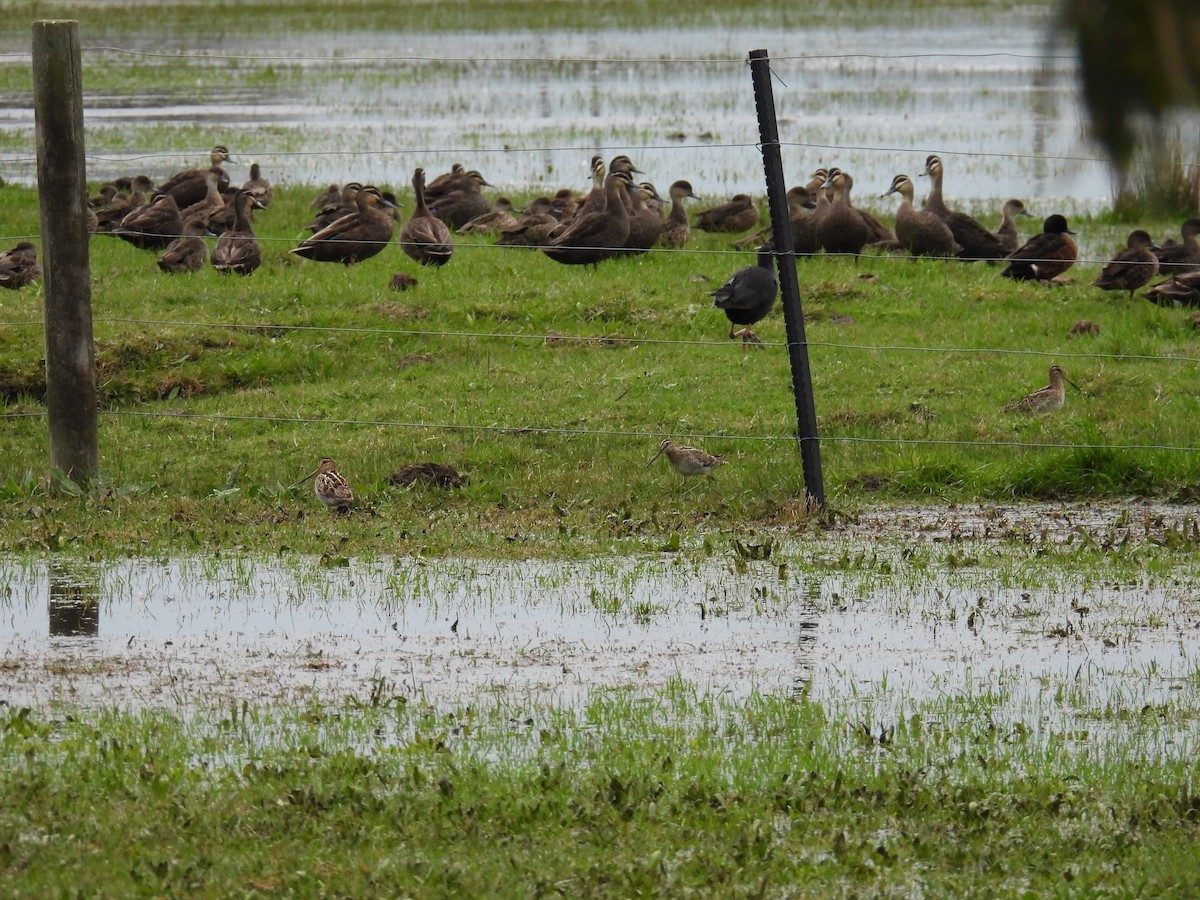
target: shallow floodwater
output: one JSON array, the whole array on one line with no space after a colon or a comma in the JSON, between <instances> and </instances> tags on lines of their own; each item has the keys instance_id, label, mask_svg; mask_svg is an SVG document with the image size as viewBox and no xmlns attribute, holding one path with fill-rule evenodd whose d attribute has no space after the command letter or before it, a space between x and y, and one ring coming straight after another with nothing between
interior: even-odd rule
<instances>
[{"instance_id":1,"label":"shallow floodwater","mask_svg":"<svg viewBox=\"0 0 1200 900\"><path fill-rule=\"evenodd\" d=\"M899 171L918 176L928 152L944 156L948 199L989 204L1016 196L1089 205L1111 198L1110 171L1084 136L1072 60L1065 50L1048 49L1046 8L990 10L985 6L950 17L846 21L845 27L813 29L695 27L631 31L327 34L217 35L162 38L151 30L93 43L83 34L85 86L89 67L178 64L171 54L200 57L196 84L138 94L90 93L85 110L90 177L95 181L142 170L158 178L197 161L212 143L226 143L236 157L235 181L255 159L273 180L316 184L354 179L404 186L416 164L436 173L459 161L479 169L497 189L585 188L590 154L628 152L660 190L685 177L703 199L764 190L755 107L746 55L753 49L769 50L787 181L800 183L817 166L837 165L854 174L858 202L891 209L890 201L876 201ZM3 177L33 181L33 122L28 97L0 97L0 134L29 134L29 149L0 156ZM197 124L213 138L204 146L163 143L173 127L193 135ZM0 46L0 53L21 53L27 46ZM263 72L294 72L287 77L263 78Z\"/></svg>"},{"instance_id":2,"label":"shallow floodwater","mask_svg":"<svg viewBox=\"0 0 1200 900\"><path fill-rule=\"evenodd\" d=\"M670 555L574 562L453 561L400 558L372 563L227 559L124 560L99 563L0 560L0 701L14 707L59 701L87 708L200 709L244 701L256 704L366 700L380 684L411 700L450 710L491 698L515 705L579 706L599 691L650 696L680 681L710 695L740 699L753 692L805 692L835 713L879 731L910 715L975 710L997 724L1051 734L1087 735L1148 715L1189 722L1200 698L1200 609L1193 574L1098 584L1086 574L1023 581L1012 571L906 572L901 552L881 569L878 543L856 540L821 552L845 555L844 570L792 575L789 567L732 553L699 560ZM911 527L925 542L942 540L939 522L912 518ZM1181 739L1167 726L1161 740Z\"/></svg>"}]
</instances>

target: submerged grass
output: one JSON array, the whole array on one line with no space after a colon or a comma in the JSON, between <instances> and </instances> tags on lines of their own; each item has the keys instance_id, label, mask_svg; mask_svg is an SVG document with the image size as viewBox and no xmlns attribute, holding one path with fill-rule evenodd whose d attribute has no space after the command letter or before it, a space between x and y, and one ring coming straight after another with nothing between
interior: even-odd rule
<instances>
[{"instance_id":1,"label":"submerged grass","mask_svg":"<svg viewBox=\"0 0 1200 900\"><path fill-rule=\"evenodd\" d=\"M300 893L523 896L762 895L900 894L1013 896L1103 893L1190 896L1200 885L1195 846L1200 803L1188 753L1144 767L1078 751L1069 739L1046 746L1027 739L1028 727L998 732L981 710L965 710L951 723L914 717L883 730L839 717L806 700L760 696L736 708L681 687L648 702L602 695L576 714L485 705L439 714L397 698L385 685L362 703L274 716L237 707L199 726L162 714L65 717L13 709L0 714L0 857L0 890L12 895L69 893L85 882L95 896Z\"/></svg>"},{"instance_id":2,"label":"submerged grass","mask_svg":"<svg viewBox=\"0 0 1200 900\"><path fill-rule=\"evenodd\" d=\"M760 328L769 350L743 355L706 292L751 258L716 236L697 235L689 250L607 262L595 271L556 265L539 253L499 249L484 239L460 239L454 261L442 270L419 270L394 247L358 266L306 264L285 252L300 237L311 188L287 188L258 220L267 262L249 279L223 278L210 269L184 278L159 274L152 255L110 237L94 237L91 260L103 471L98 492L83 501L48 494L39 292L33 287L0 298L0 387L8 452L1 489L0 548L38 547L35 521L64 544L132 549L152 533L168 547L318 548L333 534L365 553L421 546L448 552L551 542L590 553L625 539L657 538L693 528L788 525L807 521L782 323L778 309ZM1073 284L1051 288L1006 282L990 267L867 256L860 262L819 258L799 263L828 492L836 509L881 502L1147 497L1189 503L1200 483L1200 402L1192 388L1200 347L1191 314L1100 292L1085 285L1098 263L1081 262ZM298 480L323 456L334 456L355 487L360 514L332 524ZM645 465L664 436L728 455L730 464L709 477L685 481L663 464ZM1001 412L1002 405L1045 383L1048 365L1059 362L1085 393L1070 392L1062 413L1034 417ZM470 479L459 491L394 488L387 478L407 462L448 462ZM0 186L10 234L37 234L37 216L31 190ZM386 287L397 268L417 275L417 289L397 294ZM1100 325L1099 336L1070 338L1071 324L1084 318Z\"/></svg>"}]
</instances>

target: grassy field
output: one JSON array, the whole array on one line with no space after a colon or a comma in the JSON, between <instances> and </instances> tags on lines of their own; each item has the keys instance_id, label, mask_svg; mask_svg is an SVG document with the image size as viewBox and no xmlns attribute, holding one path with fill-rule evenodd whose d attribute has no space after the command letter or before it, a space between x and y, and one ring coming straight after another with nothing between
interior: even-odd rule
<instances>
[{"instance_id":1,"label":"grassy field","mask_svg":"<svg viewBox=\"0 0 1200 900\"><path fill-rule=\"evenodd\" d=\"M1190 760L1132 766L1116 745L1082 753L1071 736L1043 745L1022 728L998 731L983 709L965 713L952 725L918 716L872 734L802 699L760 697L733 707L680 687L653 701L603 694L576 713L483 706L437 714L383 690L361 704L276 715L229 709L198 729L167 715L60 717L20 710L0 711L0 890L9 895L69 896L85 885L88 896L557 896L590 897L670 896L1192 896L1200 885L1195 846L1200 805ZM1127 729L1156 727L1153 715Z\"/></svg>"},{"instance_id":2,"label":"grassy field","mask_svg":"<svg viewBox=\"0 0 1200 900\"><path fill-rule=\"evenodd\" d=\"M560 266L538 253L497 248L483 239L461 239L454 260L442 270L420 270L395 247L356 267L304 263L285 252L300 235L312 190L295 188L258 217L267 262L249 279L225 279L212 270L176 278L158 272L153 255L107 236L93 239L92 271L101 430L102 489L81 502L47 495L40 296L34 287L0 297L3 322L0 332L0 394L5 400L6 463L0 495L9 513L0 527L0 548L39 547L26 524L31 511L60 542L135 550L149 529L168 547L318 548L332 527L358 549L387 551L419 545L441 552L510 552L546 539L586 553L627 537L659 539L687 526L791 525L805 517L790 376L779 308L760 327L767 351L743 354L706 292L753 258L717 236L698 235L687 250L609 261L596 270ZM1069 286L1010 283L989 266L867 256L860 262L824 258L799 262L828 495L834 509L880 502L1144 496L1183 503L1196 497L1200 400L1192 389L1200 344L1190 313L1090 288L1098 261L1078 263ZM291 487L324 456L333 456L356 490L361 514L332 526L305 486ZM664 436L727 455L730 463L707 478L685 482L662 463L645 466ZM1001 412L1002 405L1044 384L1054 362L1078 385L1059 414L1034 416ZM416 460L450 463L471 479L460 492L389 487L388 475ZM1 189L14 236L37 232L32 192L11 185ZM1082 220L1076 226L1091 247L1113 245L1121 228ZM389 291L391 273L402 270L419 278L414 291ZM1097 323L1099 336L1068 337L1079 319Z\"/></svg>"}]
</instances>

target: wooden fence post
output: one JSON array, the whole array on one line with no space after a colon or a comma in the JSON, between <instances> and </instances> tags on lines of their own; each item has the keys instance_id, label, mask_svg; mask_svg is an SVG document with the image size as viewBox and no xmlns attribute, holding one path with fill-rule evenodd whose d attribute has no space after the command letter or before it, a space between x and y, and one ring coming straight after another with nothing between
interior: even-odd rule
<instances>
[{"instance_id":1,"label":"wooden fence post","mask_svg":"<svg viewBox=\"0 0 1200 900\"><path fill-rule=\"evenodd\" d=\"M89 235L84 207L87 192L84 150L81 56L77 21L38 21L33 23L32 62L44 299L45 345L50 461L52 469L63 472L76 483L85 484L97 476L99 467L96 393L88 247Z\"/></svg>"},{"instance_id":2,"label":"wooden fence post","mask_svg":"<svg viewBox=\"0 0 1200 900\"><path fill-rule=\"evenodd\" d=\"M749 57L759 124L761 150L763 158L773 237L797 414L797 431L806 491L809 501L824 507L825 497L820 447L817 428L812 381L787 200L772 87L769 57L765 49L751 51Z\"/></svg>"}]
</instances>

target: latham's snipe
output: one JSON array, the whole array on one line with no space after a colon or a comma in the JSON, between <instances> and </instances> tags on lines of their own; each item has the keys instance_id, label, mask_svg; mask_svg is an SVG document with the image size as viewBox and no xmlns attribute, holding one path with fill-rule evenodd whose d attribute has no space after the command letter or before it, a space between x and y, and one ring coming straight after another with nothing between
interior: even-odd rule
<instances>
[{"instance_id":1,"label":"latham's snipe","mask_svg":"<svg viewBox=\"0 0 1200 900\"><path fill-rule=\"evenodd\" d=\"M647 468L661 455L665 455L673 469L684 476L703 475L726 463L724 457L708 453L697 448L677 444L665 438L661 443L658 451L647 464Z\"/></svg>"},{"instance_id":2,"label":"latham's snipe","mask_svg":"<svg viewBox=\"0 0 1200 900\"><path fill-rule=\"evenodd\" d=\"M334 460L324 457L316 470L303 478L300 483L314 477L314 492L318 499L332 512L340 515L349 513L353 504L353 495L349 484L345 477L338 472Z\"/></svg>"},{"instance_id":3,"label":"latham's snipe","mask_svg":"<svg viewBox=\"0 0 1200 900\"><path fill-rule=\"evenodd\" d=\"M1060 410L1063 406L1065 401L1065 384L1069 383L1078 390L1082 390L1067 378L1059 366L1054 365L1049 368L1049 384L1015 402L1003 406L1003 411L1008 412L1020 411L1025 412L1047 412Z\"/></svg>"}]
</instances>

